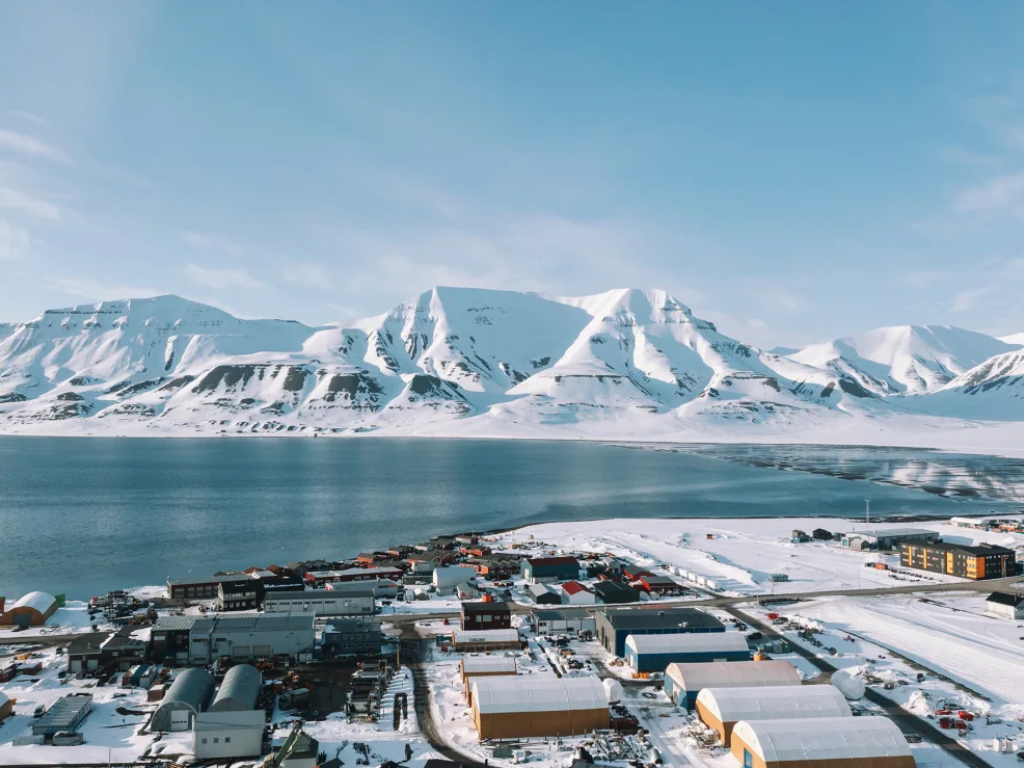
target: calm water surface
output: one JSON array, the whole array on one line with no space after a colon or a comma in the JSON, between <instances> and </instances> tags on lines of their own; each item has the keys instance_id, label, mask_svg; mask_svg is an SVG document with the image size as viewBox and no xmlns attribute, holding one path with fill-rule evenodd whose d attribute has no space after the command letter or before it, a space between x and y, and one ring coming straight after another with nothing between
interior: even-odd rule
<instances>
[{"instance_id":1,"label":"calm water surface","mask_svg":"<svg viewBox=\"0 0 1024 768\"><path fill-rule=\"evenodd\" d=\"M951 515L1007 508L999 502L977 498L955 501L918 490L761 466L692 452L647 451L584 443L362 439L353 440L311 439L89 439L0 437L0 595L15 597L33 589L67 593L69 598L87 597L115 587L162 583L169 576L195 575L314 557L338 558L400 542L414 543L438 533L518 526L532 522L627 517L857 516L871 497L873 515Z\"/></svg>"}]
</instances>

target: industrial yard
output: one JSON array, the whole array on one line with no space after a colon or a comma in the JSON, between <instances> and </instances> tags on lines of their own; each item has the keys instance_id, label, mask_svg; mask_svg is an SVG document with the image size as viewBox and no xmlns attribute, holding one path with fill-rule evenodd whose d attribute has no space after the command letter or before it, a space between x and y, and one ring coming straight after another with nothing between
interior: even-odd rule
<instances>
[{"instance_id":1,"label":"industrial yard","mask_svg":"<svg viewBox=\"0 0 1024 768\"><path fill-rule=\"evenodd\" d=\"M537 766L637 765L772 766L786 760L763 746L783 737L823 760L842 742L850 766L865 758L897 768L915 765L1015 765L1024 749L1024 620L1016 571L1024 536L1016 519L880 524L803 520L611 520L536 526L498 534L465 534L359 554L349 562L306 561L169 580L167 585L115 591L85 604L38 592L9 603L0 618L0 765L73 764L330 766L440 763ZM910 551L918 547L961 553L953 574L941 563L915 567Z\"/></svg>"}]
</instances>

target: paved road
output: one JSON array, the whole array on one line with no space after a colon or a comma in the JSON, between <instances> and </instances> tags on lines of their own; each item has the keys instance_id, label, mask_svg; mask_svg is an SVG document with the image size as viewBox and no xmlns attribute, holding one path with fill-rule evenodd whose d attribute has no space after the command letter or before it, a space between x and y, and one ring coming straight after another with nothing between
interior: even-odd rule
<instances>
[{"instance_id":1,"label":"paved road","mask_svg":"<svg viewBox=\"0 0 1024 768\"><path fill-rule=\"evenodd\" d=\"M864 698L882 708L886 715L897 724L904 733L917 734L923 739L936 745L970 768L991 768L991 765L976 754L970 751L944 731L927 721L908 713L876 690L868 688ZM726 612L766 635L785 636L773 626L762 622L756 618L736 608L724 608ZM788 642L794 651L824 673L830 674L839 669L796 642Z\"/></svg>"}]
</instances>

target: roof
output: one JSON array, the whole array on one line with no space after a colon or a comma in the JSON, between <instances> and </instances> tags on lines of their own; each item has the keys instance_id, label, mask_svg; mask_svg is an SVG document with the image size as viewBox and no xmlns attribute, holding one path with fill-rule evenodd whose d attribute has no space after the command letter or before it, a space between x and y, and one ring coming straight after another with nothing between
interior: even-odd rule
<instances>
[{"instance_id":1,"label":"roof","mask_svg":"<svg viewBox=\"0 0 1024 768\"><path fill-rule=\"evenodd\" d=\"M559 556L557 557L528 558L527 562L534 567L556 566L561 565L573 565L578 567L579 564L576 558L568 556Z\"/></svg>"},{"instance_id":2,"label":"roof","mask_svg":"<svg viewBox=\"0 0 1024 768\"><path fill-rule=\"evenodd\" d=\"M0 707L6 704L10 700L8 696L2 691L0 691Z\"/></svg>"},{"instance_id":3,"label":"roof","mask_svg":"<svg viewBox=\"0 0 1024 768\"><path fill-rule=\"evenodd\" d=\"M33 730L70 728L83 710L91 709L93 698L91 694L75 694L59 698L33 725Z\"/></svg>"},{"instance_id":4,"label":"roof","mask_svg":"<svg viewBox=\"0 0 1024 768\"><path fill-rule=\"evenodd\" d=\"M640 580L649 584L662 585L667 585L680 586L676 581L667 576L663 575L644 573L639 576Z\"/></svg>"},{"instance_id":5,"label":"roof","mask_svg":"<svg viewBox=\"0 0 1024 768\"><path fill-rule=\"evenodd\" d=\"M262 685L262 676L259 670L250 665L244 664L232 667L228 670L213 702L210 707L210 711L239 711L250 710L255 707Z\"/></svg>"},{"instance_id":6,"label":"roof","mask_svg":"<svg viewBox=\"0 0 1024 768\"><path fill-rule=\"evenodd\" d=\"M738 738L768 763L795 761L861 759L888 757L909 757L911 753L906 739L896 725L888 718L876 716L778 720L740 721L733 729L733 739Z\"/></svg>"},{"instance_id":7,"label":"roof","mask_svg":"<svg viewBox=\"0 0 1024 768\"><path fill-rule=\"evenodd\" d=\"M1016 607L1024 602L1024 594L1018 593L996 592L991 594L986 598L986 602L1001 605Z\"/></svg>"},{"instance_id":8,"label":"roof","mask_svg":"<svg viewBox=\"0 0 1024 768\"><path fill-rule=\"evenodd\" d=\"M576 620L584 620L593 618L591 613L584 608L563 608L559 609L540 609L532 611L534 618L539 621Z\"/></svg>"},{"instance_id":9,"label":"roof","mask_svg":"<svg viewBox=\"0 0 1024 768\"><path fill-rule=\"evenodd\" d=\"M191 629L194 633L211 634L218 632L238 632L289 631L314 630L316 615L312 612L289 612L285 613L264 613L244 615L217 615L197 618Z\"/></svg>"},{"instance_id":10,"label":"roof","mask_svg":"<svg viewBox=\"0 0 1024 768\"><path fill-rule=\"evenodd\" d=\"M528 591L535 597L546 594L555 594L554 588L547 584L543 583L536 584L532 584L528 585Z\"/></svg>"},{"instance_id":11,"label":"roof","mask_svg":"<svg viewBox=\"0 0 1024 768\"><path fill-rule=\"evenodd\" d=\"M983 544L975 546L954 543L945 541L927 542L922 541L919 545L935 551L969 554L973 556L1014 556L1014 551L1004 547L988 544ZM915 541L903 542L911 546L915 545Z\"/></svg>"},{"instance_id":12,"label":"roof","mask_svg":"<svg viewBox=\"0 0 1024 768\"><path fill-rule=\"evenodd\" d=\"M508 656L480 656L478 657L467 657L462 660L462 672L467 675L493 673L506 672L514 674L518 671L515 658Z\"/></svg>"},{"instance_id":13,"label":"roof","mask_svg":"<svg viewBox=\"0 0 1024 768\"><path fill-rule=\"evenodd\" d=\"M905 528L878 529L857 531L853 531L846 534L847 536L876 537L895 537L918 536L935 536L939 533L930 529L909 527Z\"/></svg>"},{"instance_id":14,"label":"roof","mask_svg":"<svg viewBox=\"0 0 1024 768\"><path fill-rule=\"evenodd\" d=\"M15 608L30 608L44 614L56 607L56 598L48 593L40 591L33 591L23 596L6 610L11 610Z\"/></svg>"},{"instance_id":15,"label":"roof","mask_svg":"<svg viewBox=\"0 0 1024 768\"><path fill-rule=\"evenodd\" d=\"M495 602L477 601L472 602L464 602L461 604L462 614L469 614L503 612L510 612L510 606L505 602L493 601Z\"/></svg>"},{"instance_id":16,"label":"roof","mask_svg":"<svg viewBox=\"0 0 1024 768\"><path fill-rule=\"evenodd\" d=\"M608 709L607 697L601 681L595 677L567 678L550 678L534 676L497 676L474 679L472 686L472 696L473 708L483 714L535 712L559 712L600 709Z\"/></svg>"},{"instance_id":17,"label":"roof","mask_svg":"<svg viewBox=\"0 0 1024 768\"><path fill-rule=\"evenodd\" d=\"M112 637L112 633L108 632L95 632L77 636L69 643L67 651L68 655L83 655L91 653L99 653L105 641Z\"/></svg>"},{"instance_id":18,"label":"roof","mask_svg":"<svg viewBox=\"0 0 1024 768\"><path fill-rule=\"evenodd\" d=\"M481 643L515 643L519 642L519 635L517 629L494 629L492 630L479 630L475 631L457 630L453 631L452 635L454 643L458 644Z\"/></svg>"},{"instance_id":19,"label":"roof","mask_svg":"<svg viewBox=\"0 0 1024 768\"><path fill-rule=\"evenodd\" d=\"M165 631L186 631L191 630L200 617L199 615L171 615L158 617L152 630L156 632Z\"/></svg>"},{"instance_id":20,"label":"roof","mask_svg":"<svg viewBox=\"0 0 1024 768\"><path fill-rule=\"evenodd\" d=\"M639 654L658 654L749 651L745 636L738 632L711 633L649 634L629 635L626 640L626 647Z\"/></svg>"},{"instance_id":21,"label":"roof","mask_svg":"<svg viewBox=\"0 0 1024 768\"><path fill-rule=\"evenodd\" d=\"M687 663L670 664L666 671L666 678L670 678L682 689L688 691L698 691L704 688L739 687L758 687L801 684L801 678L797 670L790 662L781 660L763 661Z\"/></svg>"},{"instance_id":22,"label":"roof","mask_svg":"<svg viewBox=\"0 0 1024 768\"><path fill-rule=\"evenodd\" d=\"M360 588L351 590L324 589L304 590L286 590L269 592L265 595L264 602L280 602L303 601L330 599L345 599L355 597L374 597L373 589L364 583L354 582Z\"/></svg>"},{"instance_id":23,"label":"roof","mask_svg":"<svg viewBox=\"0 0 1024 768\"><path fill-rule=\"evenodd\" d=\"M730 722L771 719L786 719L834 717L851 717L852 713L844 695L833 685L813 685L809 686L792 686L709 688L701 690L697 697L697 702L703 705L722 723Z\"/></svg>"},{"instance_id":24,"label":"roof","mask_svg":"<svg viewBox=\"0 0 1024 768\"><path fill-rule=\"evenodd\" d=\"M688 627L722 627L721 622L712 615L693 608L680 608L678 609L654 610L634 609L608 612L607 616L610 624L616 629L663 629L679 627L684 624Z\"/></svg>"},{"instance_id":25,"label":"roof","mask_svg":"<svg viewBox=\"0 0 1024 768\"><path fill-rule=\"evenodd\" d=\"M585 592L590 593L591 591L588 587L576 581L570 581L561 585L561 588L566 594L573 595Z\"/></svg>"},{"instance_id":26,"label":"roof","mask_svg":"<svg viewBox=\"0 0 1024 768\"><path fill-rule=\"evenodd\" d=\"M180 704L188 707L197 713L203 710L213 693L215 686L214 678L207 670L198 667L185 669L177 675L160 704L157 711L167 708L173 704Z\"/></svg>"},{"instance_id":27,"label":"roof","mask_svg":"<svg viewBox=\"0 0 1024 768\"><path fill-rule=\"evenodd\" d=\"M597 594L603 598L616 593L634 596L638 595L637 590L627 584L611 581L601 581L595 584L594 589Z\"/></svg>"}]
</instances>

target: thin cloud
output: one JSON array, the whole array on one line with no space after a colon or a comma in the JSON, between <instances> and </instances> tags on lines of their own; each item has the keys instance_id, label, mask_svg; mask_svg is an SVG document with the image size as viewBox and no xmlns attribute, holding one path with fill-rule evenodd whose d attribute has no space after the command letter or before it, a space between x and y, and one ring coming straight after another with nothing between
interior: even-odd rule
<instances>
[{"instance_id":1,"label":"thin cloud","mask_svg":"<svg viewBox=\"0 0 1024 768\"><path fill-rule=\"evenodd\" d=\"M282 268L282 277L290 283L321 290L331 290L333 284L325 268L320 264L312 262L299 262Z\"/></svg>"},{"instance_id":2,"label":"thin cloud","mask_svg":"<svg viewBox=\"0 0 1024 768\"><path fill-rule=\"evenodd\" d=\"M27 230L18 227L8 220L0 219L0 261L20 259L25 256L28 251L30 243L30 236Z\"/></svg>"},{"instance_id":3,"label":"thin cloud","mask_svg":"<svg viewBox=\"0 0 1024 768\"><path fill-rule=\"evenodd\" d=\"M71 162L70 156L62 150L45 143L30 135L16 131L0 129L0 147L33 156L60 162Z\"/></svg>"},{"instance_id":4,"label":"thin cloud","mask_svg":"<svg viewBox=\"0 0 1024 768\"><path fill-rule=\"evenodd\" d=\"M49 121L42 117L30 112L22 110L11 110L11 115L27 122L30 122L40 127L48 128L52 125Z\"/></svg>"},{"instance_id":5,"label":"thin cloud","mask_svg":"<svg viewBox=\"0 0 1024 768\"><path fill-rule=\"evenodd\" d=\"M214 288L238 287L245 288L256 288L262 284L256 279L244 268L208 268L188 262L184 271L187 278L194 283Z\"/></svg>"},{"instance_id":6,"label":"thin cloud","mask_svg":"<svg viewBox=\"0 0 1024 768\"><path fill-rule=\"evenodd\" d=\"M199 250L223 253L238 259L244 254L244 250L230 239L217 235L201 232L185 230L181 234L182 240L190 246Z\"/></svg>"},{"instance_id":7,"label":"thin cloud","mask_svg":"<svg viewBox=\"0 0 1024 768\"><path fill-rule=\"evenodd\" d=\"M59 221L61 217L61 211L54 204L11 187L0 187L0 208L19 212L37 218L52 221Z\"/></svg>"},{"instance_id":8,"label":"thin cloud","mask_svg":"<svg viewBox=\"0 0 1024 768\"><path fill-rule=\"evenodd\" d=\"M159 295L165 292L156 289L126 284L107 284L85 278L58 278L47 281L47 285L53 290L66 294L80 297L92 301L118 300L132 298L146 298Z\"/></svg>"},{"instance_id":9,"label":"thin cloud","mask_svg":"<svg viewBox=\"0 0 1024 768\"><path fill-rule=\"evenodd\" d=\"M978 301L983 298L995 292L995 287L987 286L961 292L955 295L953 300L951 309L955 312L965 312L976 308Z\"/></svg>"}]
</instances>

